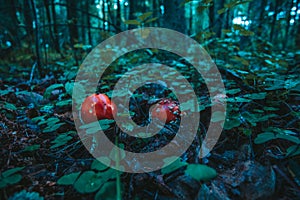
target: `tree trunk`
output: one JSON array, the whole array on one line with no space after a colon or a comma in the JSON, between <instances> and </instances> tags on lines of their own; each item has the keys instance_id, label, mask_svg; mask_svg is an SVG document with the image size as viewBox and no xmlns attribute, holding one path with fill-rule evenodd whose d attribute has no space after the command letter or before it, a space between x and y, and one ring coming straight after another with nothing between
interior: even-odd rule
<instances>
[{"instance_id":1,"label":"tree trunk","mask_svg":"<svg viewBox=\"0 0 300 200\"><path fill-rule=\"evenodd\" d=\"M75 44L78 43L78 36L77 19L77 14L76 10L77 6L76 1L72 0L67 0L67 15L69 32L70 40L70 44L73 51L73 56L75 60L76 65L80 64L79 63L79 59L77 55L76 49L74 47Z\"/></svg>"},{"instance_id":2,"label":"tree trunk","mask_svg":"<svg viewBox=\"0 0 300 200\"><path fill-rule=\"evenodd\" d=\"M41 57L39 41L40 41L39 28L39 19L37 15L36 5L34 0L31 0L30 3L31 3L32 11L33 14L35 27L34 26L35 34L35 43L36 59L36 64L38 71L38 75L43 75L43 71L41 67Z\"/></svg>"},{"instance_id":3,"label":"tree trunk","mask_svg":"<svg viewBox=\"0 0 300 200\"><path fill-rule=\"evenodd\" d=\"M263 24L265 24L264 16L265 14L265 8L268 2L268 0L262 0L260 6L261 4L260 9L261 7L260 12L259 18L257 24L258 24L257 28L258 28L257 32L257 36L260 37L262 35L263 31Z\"/></svg>"},{"instance_id":4,"label":"tree trunk","mask_svg":"<svg viewBox=\"0 0 300 200\"><path fill-rule=\"evenodd\" d=\"M289 8L287 12L288 12L287 17L286 25L285 34L285 40L283 42L283 50L285 50L288 45L289 37L290 36L289 31L290 27L291 13L293 6L294 6L293 1L294 0L291 0L286 3L290 4L288 6Z\"/></svg>"},{"instance_id":5,"label":"tree trunk","mask_svg":"<svg viewBox=\"0 0 300 200\"><path fill-rule=\"evenodd\" d=\"M90 1L88 0L86 3L86 9L87 15L86 13L86 18L88 29L88 41L89 45L93 45L92 42L91 28L89 27L91 27L90 16L89 11L90 5Z\"/></svg>"},{"instance_id":6,"label":"tree trunk","mask_svg":"<svg viewBox=\"0 0 300 200\"><path fill-rule=\"evenodd\" d=\"M119 0L117 2L117 7L116 22L116 26L120 29L122 30L121 25L121 5Z\"/></svg>"},{"instance_id":7,"label":"tree trunk","mask_svg":"<svg viewBox=\"0 0 300 200\"><path fill-rule=\"evenodd\" d=\"M225 13L224 13L220 15L219 14L216 21L215 19L214 27L213 29L216 34L217 37L221 37L222 30L225 18ZM215 5L214 11L216 12L224 7L224 2L225 2L224 0L220 0L220 2L219 0L217 4L217 1L214 1ZM217 16L217 13L215 13L214 17Z\"/></svg>"},{"instance_id":8,"label":"tree trunk","mask_svg":"<svg viewBox=\"0 0 300 200\"><path fill-rule=\"evenodd\" d=\"M62 58L64 57L62 53L61 52L59 42L59 35L57 26L56 17L55 5L54 2L56 0L52 0L51 3L51 11L52 15L53 29L54 42L55 50L56 48L59 54L60 54Z\"/></svg>"},{"instance_id":9,"label":"tree trunk","mask_svg":"<svg viewBox=\"0 0 300 200\"><path fill-rule=\"evenodd\" d=\"M167 0L169 1L164 1L164 8L165 12L163 16L163 23L164 27L178 31L182 33L186 33L187 31L187 27L186 23L184 6L180 7L180 2L181 4L182 0L172 0L174 1Z\"/></svg>"},{"instance_id":10,"label":"tree trunk","mask_svg":"<svg viewBox=\"0 0 300 200\"><path fill-rule=\"evenodd\" d=\"M278 13L278 8L279 0L275 0L275 5L273 18L271 26L270 38L270 42L272 42L274 37L274 33L276 24L276 21Z\"/></svg>"}]
</instances>

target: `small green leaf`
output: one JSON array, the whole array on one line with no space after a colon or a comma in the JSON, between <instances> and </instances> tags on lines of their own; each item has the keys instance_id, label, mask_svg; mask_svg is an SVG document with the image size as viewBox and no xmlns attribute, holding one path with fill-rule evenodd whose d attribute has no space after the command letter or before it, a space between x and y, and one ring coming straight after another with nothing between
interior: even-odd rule
<instances>
[{"instance_id":1,"label":"small green leaf","mask_svg":"<svg viewBox=\"0 0 300 200\"><path fill-rule=\"evenodd\" d=\"M232 95L240 92L242 90L238 88L235 89L227 90L226 89L226 94L231 94Z\"/></svg>"},{"instance_id":2,"label":"small green leaf","mask_svg":"<svg viewBox=\"0 0 300 200\"><path fill-rule=\"evenodd\" d=\"M72 104L72 100L70 99L66 99L68 100L63 100L58 102L57 104L56 102L56 106L62 106L60 107L70 105Z\"/></svg>"},{"instance_id":3,"label":"small green leaf","mask_svg":"<svg viewBox=\"0 0 300 200\"><path fill-rule=\"evenodd\" d=\"M54 132L55 131L63 125L66 123L59 123L51 126L48 126L41 132L45 133Z\"/></svg>"},{"instance_id":4,"label":"small green leaf","mask_svg":"<svg viewBox=\"0 0 300 200\"><path fill-rule=\"evenodd\" d=\"M260 92L262 93L257 93L247 94L243 96L250 99L265 99L267 95L267 93L266 92Z\"/></svg>"},{"instance_id":5,"label":"small green leaf","mask_svg":"<svg viewBox=\"0 0 300 200\"><path fill-rule=\"evenodd\" d=\"M217 176L217 172L212 168L205 165L197 164L189 164L187 167L186 171L185 169L186 174L190 175L193 178L199 181L202 180L204 181L209 180Z\"/></svg>"},{"instance_id":6,"label":"small green leaf","mask_svg":"<svg viewBox=\"0 0 300 200\"><path fill-rule=\"evenodd\" d=\"M141 21L140 23L138 20L127 20L123 22L128 25L137 25L137 26L141 25Z\"/></svg>"},{"instance_id":7,"label":"small green leaf","mask_svg":"<svg viewBox=\"0 0 300 200\"><path fill-rule=\"evenodd\" d=\"M145 21L144 24L147 24L157 20L159 18L157 17L153 17L155 18L151 18Z\"/></svg>"},{"instance_id":8,"label":"small green leaf","mask_svg":"<svg viewBox=\"0 0 300 200\"><path fill-rule=\"evenodd\" d=\"M71 173L63 176L56 182L60 185L72 185L74 183L81 172L74 172L76 173Z\"/></svg>"},{"instance_id":9,"label":"small green leaf","mask_svg":"<svg viewBox=\"0 0 300 200\"><path fill-rule=\"evenodd\" d=\"M14 110L13 111L17 110L17 107L13 104L6 102L5 103L3 106L3 108L10 110Z\"/></svg>"},{"instance_id":10,"label":"small green leaf","mask_svg":"<svg viewBox=\"0 0 300 200\"><path fill-rule=\"evenodd\" d=\"M69 94L71 97L73 92L74 83L68 82L65 84L65 89L68 95Z\"/></svg>"},{"instance_id":11,"label":"small green leaf","mask_svg":"<svg viewBox=\"0 0 300 200\"><path fill-rule=\"evenodd\" d=\"M153 14L153 12L147 12L137 17L142 21L144 21L145 20Z\"/></svg>"},{"instance_id":12,"label":"small green leaf","mask_svg":"<svg viewBox=\"0 0 300 200\"><path fill-rule=\"evenodd\" d=\"M87 171L82 174L81 175L74 184L74 188L80 193L90 193L94 192L99 189L104 182L95 172L91 171Z\"/></svg>"},{"instance_id":13,"label":"small green leaf","mask_svg":"<svg viewBox=\"0 0 300 200\"><path fill-rule=\"evenodd\" d=\"M23 167L17 167L12 169L6 170L6 171L2 173L2 177L4 177L4 178L9 176L13 174L22 170L23 169L25 168Z\"/></svg>"},{"instance_id":14,"label":"small green leaf","mask_svg":"<svg viewBox=\"0 0 300 200\"><path fill-rule=\"evenodd\" d=\"M55 144L50 147L51 149L59 147L65 145L68 141L72 139L74 137L72 137L68 135L70 133L64 133L66 134L62 134L57 137L56 138L55 140L50 143Z\"/></svg>"},{"instance_id":15,"label":"small green leaf","mask_svg":"<svg viewBox=\"0 0 300 200\"><path fill-rule=\"evenodd\" d=\"M4 90L0 90L0 96L3 96L10 93L12 91Z\"/></svg>"},{"instance_id":16,"label":"small green leaf","mask_svg":"<svg viewBox=\"0 0 300 200\"><path fill-rule=\"evenodd\" d=\"M24 152L31 152L39 149L40 147L40 145L38 144L34 145L28 146L24 149Z\"/></svg>"},{"instance_id":17,"label":"small green leaf","mask_svg":"<svg viewBox=\"0 0 300 200\"><path fill-rule=\"evenodd\" d=\"M223 9L220 9L216 12L220 15L224 13L229 9L226 8L221 8Z\"/></svg>"},{"instance_id":18,"label":"small green leaf","mask_svg":"<svg viewBox=\"0 0 300 200\"><path fill-rule=\"evenodd\" d=\"M229 118L231 119L226 119L224 126L225 131L226 130L229 130L233 128L237 127L241 125L241 120L240 122L239 118Z\"/></svg>"},{"instance_id":19,"label":"small green leaf","mask_svg":"<svg viewBox=\"0 0 300 200\"><path fill-rule=\"evenodd\" d=\"M300 155L300 146L298 145L294 145L290 147L287 149L287 156L293 156Z\"/></svg>"},{"instance_id":20,"label":"small green leaf","mask_svg":"<svg viewBox=\"0 0 300 200\"><path fill-rule=\"evenodd\" d=\"M58 88L64 87L64 85L62 84L54 84L50 86L45 90L44 95L45 98L49 98L51 94L52 91Z\"/></svg>"}]
</instances>

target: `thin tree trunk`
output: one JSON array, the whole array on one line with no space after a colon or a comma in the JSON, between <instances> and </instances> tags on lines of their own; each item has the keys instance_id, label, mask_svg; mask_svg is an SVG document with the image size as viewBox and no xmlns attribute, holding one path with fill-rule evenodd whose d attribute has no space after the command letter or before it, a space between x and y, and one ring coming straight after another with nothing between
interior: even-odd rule
<instances>
[{"instance_id":1,"label":"thin tree trunk","mask_svg":"<svg viewBox=\"0 0 300 200\"><path fill-rule=\"evenodd\" d=\"M215 17L214 10L215 6L214 5L214 1L213 3L209 8L209 15L210 25L209 26L211 30L213 29L214 25L214 21Z\"/></svg>"},{"instance_id":2,"label":"thin tree trunk","mask_svg":"<svg viewBox=\"0 0 300 200\"><path fill-rule=\"evenodd\" d=\"M78 36L77 19L77 12L72 9L75 8L76 8L76 1L72 0L67 0L67 15L69 31L70 39L70 44L73 51L73 56L75 60L77 66L79 63L79 58L77 57L77 53L74 47L75 44L78 43Z\"/></svg>"},{"instance_id":3,"label":"thin tree trunk","mask_svg":"<svg viewBox=\"0 0 300 200\"><path fill-rule=\"evenodd\" d=\"M263 31L263 24L265 23L264 18L265 12L265 8L268 2L268 0L262 0L260 5L261 8L259 17L258 24L257 36L260 37L262 35Z\"/></svg>"},{"instance_id":4,"label":"thin tree trunk","mask_svg":"<svg viewBox=\"0 0 300 200\"><path fill-rule=\"evenodd\" d=\"M285 40L283 42L283 50L286 49L287 45L288 45L289 37L290 36L289 33L290 26L291 14L290 14L294 5L293 2L293 0L289 0L291 1L288 1L289 7L288 11L287 18L285 33Z\"/></svg>"},{"instance_id":5,"label":"thin tree trunk","mask_svg":"<svg viewBox=\"0 0 300 200\"><path fill-rule=\"evenodd\" d=\"M121 5L119 0L117 2L117 9L116 22L116 26L120 28L121 30Z\"/></svg>"},{"instance_id":6,"label":"thin tree trunk","mask_svg":"<svg viewBox=\"0 0 300 200\"><path fill-rule=\"evenodd\" d=\"M272 42L274 37L274 33L276 24L276 21L278 13L278 8L279 0L275 0L275 5L273 18L271 26L270 38L270 42Z\"/></svg>"},{"instance_id":7,"label":"thin tree trunk","mask_svg":"<svg viewBox=\"0 0 300 200\"><path fill-rule=\"evenodd\" d=\"M88 41L89 45L93 45L92 42L92 38L90 26L91 26L90 17L90 15L88 14L86 14L86 18L88 29ZM90 1L88 0L86 3L86 9L87 13L89 13Z\"/></svg>"},{"instance_id":8,"label":"thin tree trunk","mask_svg":"<svg viewBox=\"0 0 300 200\"><path fill-rule=\"evenodd\" d=\"M180 5L182 1L180 0L174 0L172 1L166 1L164 2L164 6L165 12L163 17L164 23L163 23L165 28L169 28L180 32L182 33L186 33L187 32L186 30L187 26L185 16L185 11L184 6L180 7Z\"/></svg>"},{"instance_id":9,"label":"thin tree trunk","mask_svg":"<svg viewBox=\"0 0 300 200\"><path fill-rule=\"evenodd\" d=\"M49 0L44 0L44 2L46 13L47 19L49 24L53 23L52 22L51 18L50 7ZM54 48L56 51L56 52L60 53L59 47L56 44L54 34L52 30L52 28L53 27L49 26L49 32L50 38L54 47Z\"/></svg>"},{"instance_id":10,"label":"thin tree trunk","mask_svg":"<svg viewBox=\"0 0 300 200\"><path fill-rule=\"evenodd\" d=\"M38 70L38 74L41 75L43 75L43 72L41 68L41 57L39 41L40 41L39 32L39 23L37 14L36 9L36 5L34 0L32 0L30 1L31 5L34 19L35 31L35 43L36 59L36 65Z\"/></svg>"},{"instance_id":11,"label":"thin tree trunk","mask_svg":"<svg viewBox=\"0 0 300 200\"><path fill-rule=\"evenodd\" d=\"M57 52L61 55L62 59L64 57L62 53L61 52L59 42L59 35L57 27L56 16L55 6L54 1L56 0L51 0L51 10L52 18L53 26L54 42L55 49L57 49Z\"/></svg>"},{"instance_id":12,"label":"thin tree trunk","mask_svg":"<svg viewBox=\"0 0 300 200\"><path fill-rule=\"evenodd\" d=\"M105 2L107 1L103 0L102 8L103 20L103 30L106 30L106 22L105 24L106 20L105 6Z\"/></svg>"}]
</instances>

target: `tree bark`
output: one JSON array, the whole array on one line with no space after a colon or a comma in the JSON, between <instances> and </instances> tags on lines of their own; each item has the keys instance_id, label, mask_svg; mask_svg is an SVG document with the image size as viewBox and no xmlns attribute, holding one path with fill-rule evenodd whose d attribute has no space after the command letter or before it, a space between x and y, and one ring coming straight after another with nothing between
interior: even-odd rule
<instances>
[{"instance_id":1,"label":"tree bark","mask_svg":"<svg viewBox=\"0 0 300 200\"><path fill-rule=\"evenodd\" d=\"M279 0L275 0L275 2L274 13L272 22L271 26L270 37L270 42L272 42L274 37L274 33L276 24L276 21L278 13L278 8Z\"/></svg>"},{"instance_id":2,"label":"tree bark","mask_svg":"<svg viewBox=\"0 0 300 200\"><path fill-rule=\"evenodd\" d=\"M289 8L287 12L288 12L287 17L286 25L285 34L285 40L283 42L283 50L286 49L287 45L288 47L289 35L290 37L289 31L290 27L291 13L293 6L294 6L293 1L294 0L291 0L287 2L289 4L288 8Z\"/></svg>"},{"instance_id":3,"label":"tree bark","mask_svg":"<svg viewBox=\"0 0 300 200\"><path fill-rule=\"evenodd\" d=\"M43 71L41 67L41 57L39 41L40 41L39 26L39 21L36 10L36 5L34 0L31 0L30 3L31 3L32 11L33 14L35 27L34 26L35 34L35 43L36 59L36 65L38 70L38 74L41 75L43 75Z\"/></svg>"},{"instance_id":4,"label":"tree bark","mask_svg":"<svg viewBox=\"0 0 300 200\"><path fill-rule=\"evenodd\" d=\"M166 0L168 1L164 1L164 8L165 12L163 16L163 20L164 20L163 24L165 28L173 29L182 33L186 33L187 31L187 27L186 23L184 6L180 7L182 0L172 0L174 1Z\"/></svg>"}]
</instances>

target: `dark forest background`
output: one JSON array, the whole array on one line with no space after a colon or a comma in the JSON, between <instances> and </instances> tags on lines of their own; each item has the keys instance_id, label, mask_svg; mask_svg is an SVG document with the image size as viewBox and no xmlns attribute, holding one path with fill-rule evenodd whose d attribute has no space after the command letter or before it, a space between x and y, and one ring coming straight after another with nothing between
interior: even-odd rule
<instances>
[{"instance_id":1,"label":"dark forest background","mask_svg":"<svg viewBox=\"0 0 300 200\"><path fill-rule=\"evenodd\" d=\"M0 0L0 195L0 199L34 199L185 199L206 200L229 199L300 199L300 11L300 0L110 0ZM95 92L105 94L110 97L115 84L123 74L135 66L150 62L161 63L172 67L182 73L194 89L201 106L197 111L191 105L188 111L200 113L201 119L197 136L187 151L171 165L160 170L148 173L134 174L116 171L96 160L84 146L78 135L74 121L82 124L82 129L86 129L88 134L83 137L90 142L99 129L93 123L84 125L80 117L71 112L76 100L72 99L74 83L79 68L88 54L95 46L118 33L131 29L144 27L163 27L175 30L187 35L197 41L210 55L220 71L226 90L226 95L218 95L211 100L202 78L187 61L169 52L156 49L147 49L131 52L117 59L104 74ZM162 131L148 140L134 140L119 129L113 119L98 120L107 137L118 145L133 151L137 150L152 151L170 142L176 133L179 119L164 125L157 121L152 122ZM151 115L149 111L151 105L159 100L177 102L176 96L169 89L162 79L160 82L143 86L133 93L130 102L130 116L137 124L148 125ZM224 113L218 112L211 113L211 105L220 105L227 101L226 119L222 134L214 148L206 157L199 159L200 147L208 128L209 121L217 122L224 117ZM116 162L125 158L121 151L117 159L113 152L105 161ZM78 88L75 95L88 96L87 92ZM122 127L130 131L134 125L125 122ZM177 80L169 80L174 84L181 85ZM188 107L192 102L182 103ZM168 74L163 74L166 79L170 78ZM125 94L119 94L118 98L122 98ZM112 47L112 52L117 50Z\"/></svg>"},{"instance_id":2,"label":"dark forest background","mask_svg":"<svg viewBox=\"0 0 300 200\"><path fill-rule=\"evenodd\" d=\"M236 44L239 49L252 51L261 50L260 46L279 52L295 50L300 45L299 26L299 1L295 0L242 1L226 0L214 1L210 0L196 1L183 0L167 1L162 0L142 1L115 1L111 0L95 1L91 0L83 1L60 1L54 0L34 1L21 1L17 0L7 1L1 0L1 7L0 31L1 37L1 50L2 58L12 57L17 60L28 60L20 55L34 55L38 65L47 65L50 61L60 57L66 57L72 54L77 66L82 58L82 51L88 52L91 48L112 35L129 29L153 26L171 28L188 35L196 40L201 44L205 46L216 40Z\"/></svg>"}]
</instances>

